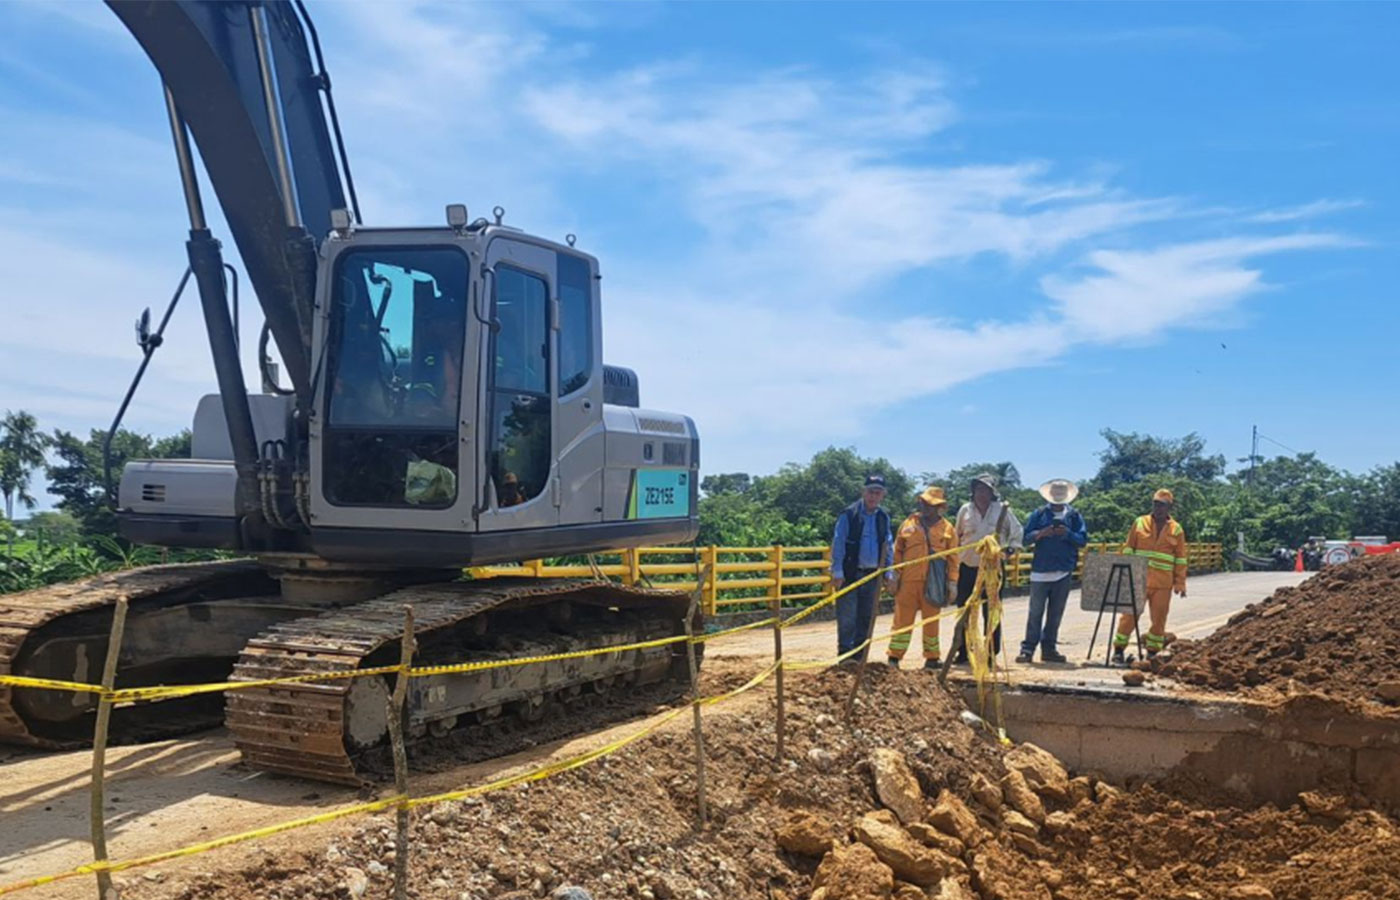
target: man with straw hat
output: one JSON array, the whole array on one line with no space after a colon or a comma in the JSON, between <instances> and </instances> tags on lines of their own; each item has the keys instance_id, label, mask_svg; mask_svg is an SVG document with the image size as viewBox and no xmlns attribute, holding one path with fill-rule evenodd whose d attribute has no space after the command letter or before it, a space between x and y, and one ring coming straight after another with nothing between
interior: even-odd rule
<instances>
[{"instance_id":1,"label":"man with straw hat","mask_svg":"<svg viewBox=\"0 0 1400 900\"><path fill-rule=\"evenodd\" d=\"M895 571L893 629L898 633L889 638L888 665L898 668L910 645L913 625L917 616L922 613L922 645L925 669L935 670L939 667L940 653L939 615L942 607L950 605L956 593L956 561L949 557L910 564ZM894 565L924 558L956 546L956 534L952 524L944 518L947 502L942 487L929 487L918 496L918 509L904 521L898 530L894 545Z\"/></svg>"},{"instance_id":2,"label":"man with straw hat","mask_svg":"<svg viewBox=\"0 0 1400 900\"><path fill-rule=\"evenodd\" d=\"M1124 553L1147 557L1146 591L1151 624L1144 640L1149 657L1154 656L1166 646L1166 625L1172 593L1185 598L1188 562L1186 537L1183 528L1171 515L1174 497L1170 490L1163 488L1154 492L1151 513L1138 518L1129 532ZM1137 618L1129 612L1121 616L1114 642L1114 660L1121 663Z\"/></svg>"},{"instance_id":3,"label":"man with straw hat","mask_svg":"<svg viewBox=\"0 0 1400 900\"><path fill-rule=\"evenodd\" d=\"M1078 493L1077 485L1065 479L1053 479L1042 485L1038 491L1047 503L1029 516L1024 528L1023 539L1025 544L1034 546L1030 578L1029 611L1025 635L1016 662L1029 663L1039 645L1042 662L1064 663L1067 658L1057 651L1058 630L1065 610L1073 574L1077 566L1079 549L1087 544L1087 529L1081 514L1070 505Z\"/></svg>"}]
</instances>

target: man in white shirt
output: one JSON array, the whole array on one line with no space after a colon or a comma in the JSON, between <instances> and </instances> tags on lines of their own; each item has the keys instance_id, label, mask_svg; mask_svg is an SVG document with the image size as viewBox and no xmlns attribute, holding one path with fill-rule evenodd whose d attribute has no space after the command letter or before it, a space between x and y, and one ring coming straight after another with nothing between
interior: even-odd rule
<instances>
[{"instance_id":1,"label":"man in white shirt","mask_svg":"<svg viewBox=\"0 0 1400 900\"><path fill-rule=\"evenodd\" d=\"M976 476L971 483L972 500L960 507L955 524L958 545L974 544L982 538L994 534L1005 552L1009 553L1022 547L1022 526L1012 510L997 494L995 477L987 472ZM962 607L971 599L982 560L974 548L969 548L961 553L956 600L957 606ZM963 629L959 627L954 646L957 664L967 662L967 651L962 635ZM1001 631L1000 623L992 637L992 650L994 654L1000 651ZM990 614L989 604L984 604L982 610L984 628L988 625Z\"/></svg>"}]
</instances>

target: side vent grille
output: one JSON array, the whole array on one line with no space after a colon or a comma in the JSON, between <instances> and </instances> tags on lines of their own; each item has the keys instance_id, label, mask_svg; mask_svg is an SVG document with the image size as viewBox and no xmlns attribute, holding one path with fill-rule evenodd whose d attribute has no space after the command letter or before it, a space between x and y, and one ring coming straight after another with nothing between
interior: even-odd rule
<instances>
[{"instance_id":1,"label":"side vent grille","mask_svg":"<svg viewBox=\"0 0 1400 900\"><path fill-rule=\"evenodd\" d=\"M657 432L681 435L686 435L686 426L681 422L638 416L638 426L644 431L651 432Z\"/></svg>"},{"instance_id":2,"label":"side vent grille","mask_svg":"<svg viewBox=\"0 0 1400 900\"><path fill-rule=\"evenodd\" d=\"M683 466L686 464L686 446L684 443L672 442L663 442L663 462L666 465Z\"/></svg>"},{"instance_id":3,"label":"side vent grille","mask_svg":"<svg viewBox=\"0 0 1400 900\"><path fill-rule=\"evenodd\" d=\"M166 486L163 484L153 484L147 483L142 485L141 494L141 498L144 502L161 503L165 502L166 496Z\"/></svg>"}]
</instances>

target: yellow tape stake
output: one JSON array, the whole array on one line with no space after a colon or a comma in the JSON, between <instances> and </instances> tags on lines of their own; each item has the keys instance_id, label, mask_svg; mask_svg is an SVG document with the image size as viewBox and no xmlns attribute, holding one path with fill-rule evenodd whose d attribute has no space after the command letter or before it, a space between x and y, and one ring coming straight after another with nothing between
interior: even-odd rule
<instances>
[{"instance_id":1,"label":"yellow tape stake","mask_svg":"<svg viewBox=\"0 0 1400 900\"><path fill-rule=\"evenodd\" d=\"M122 861L86 864L67 871L0 886L0 896L102 871L116 872L200 854L235 844L247 842L301 828L362 814L378 812L404 805L410 808L475 796L522 784L541 780L579 767L615 752L656 731L688 710L688 705L671 711L632 733L595 749L539 768L470 788L417 798L399 795L219 838L178 849ZM740 687L698 701L703 705L714 705L736 697L762 684L777 670L777 663L772 663Z\"/></svg>"}]
</instances>

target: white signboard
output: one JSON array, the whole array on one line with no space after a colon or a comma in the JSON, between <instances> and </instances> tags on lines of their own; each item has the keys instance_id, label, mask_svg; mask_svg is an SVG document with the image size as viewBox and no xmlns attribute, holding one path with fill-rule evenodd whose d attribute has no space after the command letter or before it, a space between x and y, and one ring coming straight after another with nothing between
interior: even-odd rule
<instances>
[{"instance_id":1,"label":"white signboard","mask_svg":"<svg viewBox=\"0 0 1400 900\"><path fill-rule=\"evenodd\" d=\"M1102 607L1113 608L1115 594L1121 611L1126 612L1135 597L1136 603L1136 614L1140 615L1146 607L1146 585L1147 557L1132 555L1094 553L1086 557L1083 571L1080 600L1081 610L1098 613Z\"/></svg>"}]
</instances>

